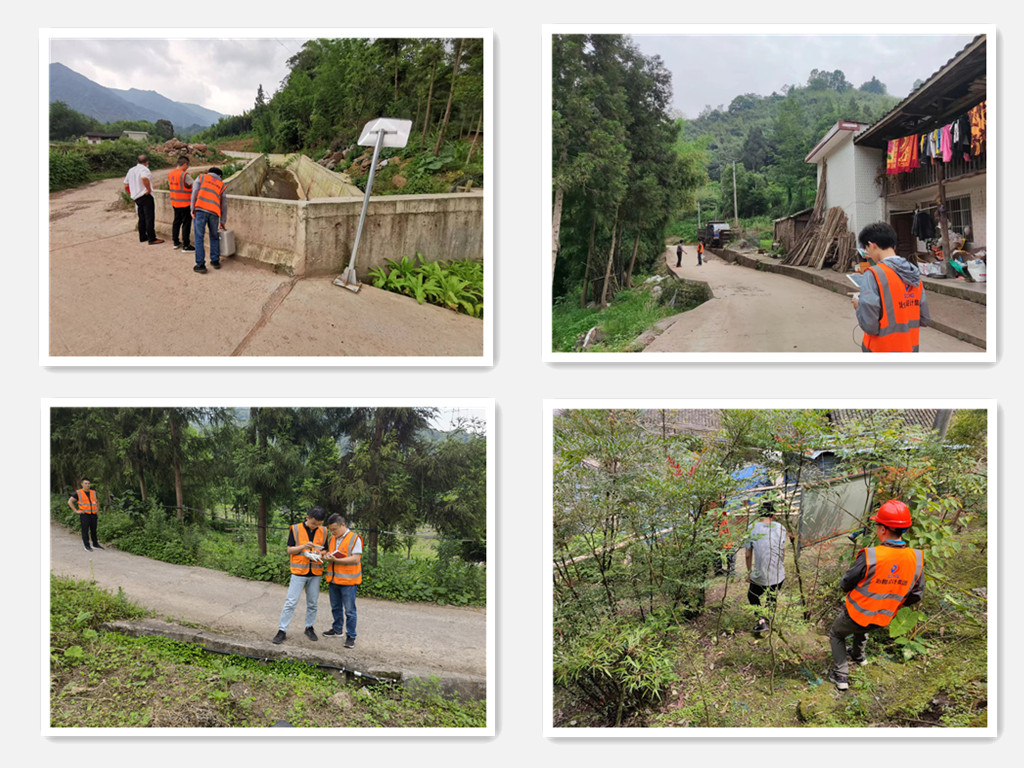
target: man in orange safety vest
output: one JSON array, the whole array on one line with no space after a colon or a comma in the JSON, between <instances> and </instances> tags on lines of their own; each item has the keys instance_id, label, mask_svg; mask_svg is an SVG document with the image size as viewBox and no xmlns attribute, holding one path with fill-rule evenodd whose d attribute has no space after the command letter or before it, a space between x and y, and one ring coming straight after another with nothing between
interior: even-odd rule
<instances>
[{"instance_id":1,"label":"man in orange safety vest","mask_svg":"<svg viewBox=\"0 0 1024 768\"><path fill-rule=\"evenodd\" d=\"M68 500L68 504L79 516L81 532L84 548L88 551L95 549L103 550L104 548L98 543L97 526L98 511L99 507L96 491L92 489L90 481L86 479L81 481L81 487ZM92 543L90 547L90 538Z\"/></svg>"},{"instance_id":2,"label":"man in orange safety vest","mask_svg":"<svg viewBox=\"0 0 1024 768\"><path fill-rule=\"evenodd\" d=\"M862 344L862 352L919 352L919 328L930 324L930 316L919 267L895 253L897 238L895 230L885 222L876 222L863 228L858 236L859 252L862 257L873 262L860 282L860 293L852 299L858 323L864 333Z\"/></svg>"},{"instance_id":3,"label":"man in orange safety vest","mask_svg":"<svg viewBox=\"0 0 1024 768\"><path fill-rule=\"evenodd\" d=\"M900 608L918 603L924 592L923 553L908 546L901 538L912 523L910 510L903 501L891 500L884 503L871 519L876 523L875 532L881 546L864 548L859 551L852 566L841 579L840 586L846 594L844 609L835 620L829 633L833 664L827 677L841 692L848 689L849 662L859 665L866 664L865 650L868 632L887 627ZM844 639L852 634L854 640L848 655Z\"/></svg>"}]
</instances>

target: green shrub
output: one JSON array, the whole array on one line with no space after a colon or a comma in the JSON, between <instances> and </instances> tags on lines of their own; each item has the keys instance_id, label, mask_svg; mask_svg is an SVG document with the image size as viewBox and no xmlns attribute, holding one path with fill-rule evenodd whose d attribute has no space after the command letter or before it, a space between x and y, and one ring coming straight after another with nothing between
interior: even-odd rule
<instances>
[{"instance_id":1,"label":"green shrub","mask_svg":"<svg viewBox=\"0 0 1024 768\"><path fill-rule=\"evenodd\" d=\"M666 626L650 617L647 622L639 624L624 619L601 622L590 633L574 637L572 642L556 643L553 669L555 685L571 690L603 714L609 724L620 725L625 717L639 713L660 703L666 690L680 679L673 668L679 651L670 641Z\"/></svg>"},{"instance_id":2,"label":"green shrub","mask_svg":"<svg viewBox=\"0 0 1024 768\"><path fill-rule=\"evenodd\" d=\"M49 149L49 191L53 192L79 186L89 180L90 170L89 165L80 154Z\"/></svg>"}]
</instances>

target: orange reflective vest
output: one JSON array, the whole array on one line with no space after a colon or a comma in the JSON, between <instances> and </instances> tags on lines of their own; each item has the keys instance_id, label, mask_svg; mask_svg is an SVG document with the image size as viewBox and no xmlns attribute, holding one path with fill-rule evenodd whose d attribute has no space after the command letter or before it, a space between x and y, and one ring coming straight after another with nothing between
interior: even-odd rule
<instances>
[{"instance_id":1,"label":"orange reflective vest","mask_svg":"<svg viewBox=\"0 0 1024 768\"><path fill-rule=\"evenodd\" d=\"M195 208L212 213L217 216L221 216L221 199L224 183L221 179L214 174L207 173L202 175L202 180L196 194L196 199Z\"/></svg>"},{"instance_id":2,"label":"orange reflective vest","mask_svg":"<svg viewBox=\"0 0 1024 768\"><path fill-rule=\"evenodd\" d=\"M186 208L191 206L191 188L185 186L184 180L187 173L186 169L180 169L176 168L171 171L168 177L171 203L173 208Z\"/></svg>"},{"instance_id":3,"label":"orange reflective vest","mask_svg":"<svg viewBox=\"0 0 1024 768\"><path fill-rule=\"evenodd\" d=\"M330 562L326 562L327 570L326 580L330 583L341 585L356 585L361 584L361 563L346 565ZM354 544L361 539L350 529L339 542L338 537L332 537L328 549L329 553L341 552L343 557L348 557Z\"/></svg>"},{"instance_id":4,"label":"orange reflective vest","mask_svg":"<svg viewBox=\"0 0 1024 768\"><path fill-rule=\"evenodd\" d=\"M86 491L83 489L76 490L78 508L79 512L86 514L98 514L98 500L95 490Z\"/></svg>"},{"instance_id":5,"label":"orange reflective vest","mask_svg":"<svg viewBox=\"0 0 1024 768\"><path fill-rule=\"evenodd\" d=\"M908 286L902 281L896 271L887 265L879 263L868 270L874 276L879 288L882 314L880 318L878 335L863 334L862 350L866 352L919 352L920 309L924 286L920 282L915 286Z\"/></svg>"},{"instance_id":6,"label":"orange reflective vest","mask_svg":"<svg viewBox=\"0 0 1024 768\"><path fill-rule=\"evenodd\" d=\"M861 626L887 627L921 576L923 569L923 552L907 547L901 548L882 546L863 549L866 559L866 572L859 584L846 595L846 609L852 620Z\"/></svg>"},{"instance_id":7,"label":"orange reflective vest","mask_svg":"<svg viewBox=\"0 0 1024 768\"><path fill-rule=\"evenodd\" d=\"M303 551L290 556L290 568L292 574L303 576L311 575L320 576L323 571L323 563L308 559ZM323 548L327 538L327 533L324 527L318 526L311 540L303 522L292 526L293 537L296 545L302 545L310 541Z\"/></svg>"}]
</instances>

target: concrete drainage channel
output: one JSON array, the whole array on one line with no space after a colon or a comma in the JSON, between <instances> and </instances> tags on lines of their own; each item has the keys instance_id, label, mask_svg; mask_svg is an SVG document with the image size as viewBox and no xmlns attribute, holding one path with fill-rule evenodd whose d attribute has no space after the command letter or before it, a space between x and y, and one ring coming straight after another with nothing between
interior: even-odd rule
<instances>
[{"instance_id":1,"label":"concrete drainage channel","mask_svg":"<svg viewBox=\"0 0 1024 768\"><path fill-rule=\"evenodd\" d=\"M332 172L302 155L269 158L260 154L225 181L228 227L235 233L236 257L270 266L292 277L335 276L345 268L351 255L364 195L345 175ZM483 259L484 207L483 193L460 193L374 196L367 213L364 242L360 245L357 265L360 277L386 262L420 254L428 261ZM155 190L157 231L168 235L174 218L168 190Z\"/></svg>"},{"instance_id":2,"label":"concrete drainage channel","mask_svg":"<svg viewBox=\"0 0 1024 768\"><path fill-rule=\"evenodd\" d=\"M214 654L234 655L264 661L296 661L319 667L332 672L343 682L359 685L398 685L413 687L431 680L439 680L442 693L446 696L466 700L486 700L486 679L476 675L397 668L378 662L363 660L355 653L348 651L343 655L324 651L274 645L269 641L239 639L173 623L155 620L109 622L103 625L104 630L134 637L159 636L181 642L193 643Z\"/></svg>"}]
</instances>

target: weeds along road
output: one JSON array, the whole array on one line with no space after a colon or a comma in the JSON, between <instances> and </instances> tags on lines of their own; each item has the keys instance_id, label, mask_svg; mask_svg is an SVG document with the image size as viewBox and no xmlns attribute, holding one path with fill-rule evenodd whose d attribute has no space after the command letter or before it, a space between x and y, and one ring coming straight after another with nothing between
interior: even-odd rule
<instances>
[{"instance_id":1,"label":"weeds along road","mask_svg":"<svg viewBox=\"0 0 1024 768\"><path fill-rule=\"evenodd\" d=\"M860 348L862 336L850 298L796 279L725 262L712 254L705 254L704 264L697 267L694 246L685 247L682 268L675 268L675 247L666 250L665 257L671 271L682 278L707 282L715 297L694 309L676 316L673 323L643 351L648 353L663 352L816 352L863 354ZM981 353L981 348L930 328L921 328L920 340L921 354L940 352Z\"/></svg>"},{"instance_id":2,"label":"weeds along road","mask_svg":"<svg viewBox=\"0 0 1024 768\"><path fill-rule=\"evenodd\" d=\"M49 351L52 356L311 356L479 356L483 354L483 321L364 284L358 294L333 285L333 275L299 279L276 273L267 266L234 257L224 258L223 269L194 274L194 254L173 250L169 231L157 231L167 242L153 246L138 241L136 212L120 203L121 179L107 179L49 195ZM166 179L167 170L153 172L153 184L158 189ZM230 228L230 201L227 222Z\"/></svg>"},{"instance_id":3,"label":"weeds along road","mask_svg":"<svg viewBox=\"0 0 1024 768\"><path fill-rule=\"evenodd\" d=\"M189 622L235 638L268 642L275 635L288 588L278 584L249 581L210 569L171 564L111 549L89 552L84 550L79 533L50 521L50 566L52 574L93 581L115 595L120 587L133 603L179 623ZM323 637L315 643L304 636L305 597L301 598L281 649L297 648L320 651L333 650L358 669L382 665L422 671L438 675L445 673L484 677L486 673L486 610L481 608L443 607L433 604L384 601L358 597L358 636L355 649L343 649L341 639ZM318 635L330 628L331 616L328 594L320 593L315 628ZM99 522L100 542L104 541L102 516Z\"/></svg>"}]
</instances>

